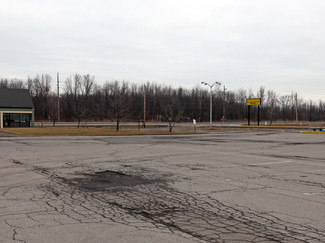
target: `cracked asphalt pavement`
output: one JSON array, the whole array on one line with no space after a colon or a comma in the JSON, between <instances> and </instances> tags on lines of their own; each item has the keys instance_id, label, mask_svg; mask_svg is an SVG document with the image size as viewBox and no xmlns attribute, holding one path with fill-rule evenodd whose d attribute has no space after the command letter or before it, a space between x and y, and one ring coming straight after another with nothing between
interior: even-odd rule
<instances>
[{"instance_id":1,"label":"cracked asphalt pavement","mask_svg":"<svg viewBox=\"0 0 325 243\"><path fill-rule=\"evenodd\" d=\"M189 135L157 136L83 137L0 137L0 242L273 242L325 242L325 155L324 150L325 136L292 132L257 131L253 132L239 132Z\"/></svg>"}]
</instances>

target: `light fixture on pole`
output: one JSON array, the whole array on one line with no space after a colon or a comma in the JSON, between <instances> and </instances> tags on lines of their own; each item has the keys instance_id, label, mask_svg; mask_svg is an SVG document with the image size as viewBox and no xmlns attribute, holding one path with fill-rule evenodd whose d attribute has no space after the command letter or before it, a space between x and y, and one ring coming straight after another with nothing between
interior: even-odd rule
<instances>
[{"instance_id":1,"label":"light fixture on pole","mask_svg":"<svg viewBox=\"0 0 325 243\"><path fill-rule=\"evenodd\" d=\"M206 85L210 87L210 125L212 125L212 88L215 84L220 85L222 84L219 82L215 82L212 84L211 85L205 82L201 82L201 84Z\"/></svg>"}]
</instances>

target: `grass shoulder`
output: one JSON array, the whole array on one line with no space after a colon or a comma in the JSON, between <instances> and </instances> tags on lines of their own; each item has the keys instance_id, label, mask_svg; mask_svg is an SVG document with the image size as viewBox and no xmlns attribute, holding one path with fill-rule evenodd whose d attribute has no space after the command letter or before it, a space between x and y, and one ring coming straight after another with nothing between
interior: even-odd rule
<instances>
[{"instance_id":1,"label":"grass shoulder","mask_svg":"<svg viewBox=\"0 0 325 243\"><path fill-rule=\"evenodd\" d=\"M120 131L116 131L115 127L78 127L80 128L74 127L35 127L33 128L10 128L0 129L0 131L5 133L12 134L20 136L107 136L130 135L162 135L185 134L194 134L194 131L175 131L169 132L168 130L156 129L144 130L146 129L139 130L130 128L128 129L121 129Z\"/></svg>"}]
</instances>

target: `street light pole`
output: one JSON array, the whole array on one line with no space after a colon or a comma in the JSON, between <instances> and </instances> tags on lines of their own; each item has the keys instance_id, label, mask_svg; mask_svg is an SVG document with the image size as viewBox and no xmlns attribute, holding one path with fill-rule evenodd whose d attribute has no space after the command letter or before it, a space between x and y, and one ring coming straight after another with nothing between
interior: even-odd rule
<instances>
[{"instance_id":1,"label":"street light pole","mask_svg":"<svg viewBox=\"0 0 325 243\"><path fill-rule=\"evenodd\" d=\"M220 85L222 84L218 82L215 82L211 85L205 82L201 82L201 84L206 85L210 87L210 125L212 125L212 88L215 84Z\"/></svg>"},{"instance_id":2,"label":"street light pole","mask_svg":"<svg viewBox=\"0 0 325 243\"><path fill-rule=\"evenodd\" d=\"M212 125L212 111L213 113L212 108L212 86L210 86L210 125Z\"/></svg>"},{"instance_id":3,"label":"street light pole","mask_svg":"<svg viewBox=\"0 0 325 243\"><path fill-rule=\"evenodd\" d=\"M226 116L225 112L226 114L226 89L224 84L224 92L223 107L223 122L225 122Z\"/></svg>"}]
</instances>

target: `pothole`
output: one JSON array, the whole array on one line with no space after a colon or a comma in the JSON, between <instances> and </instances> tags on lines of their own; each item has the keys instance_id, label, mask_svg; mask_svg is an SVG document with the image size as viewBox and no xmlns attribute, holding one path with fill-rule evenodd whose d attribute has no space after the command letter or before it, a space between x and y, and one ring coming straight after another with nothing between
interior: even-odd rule
<instances>
[{"instance_id":1,"label":"pothole","mask_svg":"<svg viewBox=\"0 0 325 243\"><path fill-rule=\"evenodd\" d=\"M97 172L93 174L86 174L82 177L74 178L68 180L68 183L72 185L77 187L82 190L99 191L103 191L108 190L113 188L126 187L131 187L144 184L149 184L163 182L158 179L150 179L135 175L130 175L115 171L106 170L104 171Z\"/></svg>"}]
</instances>

